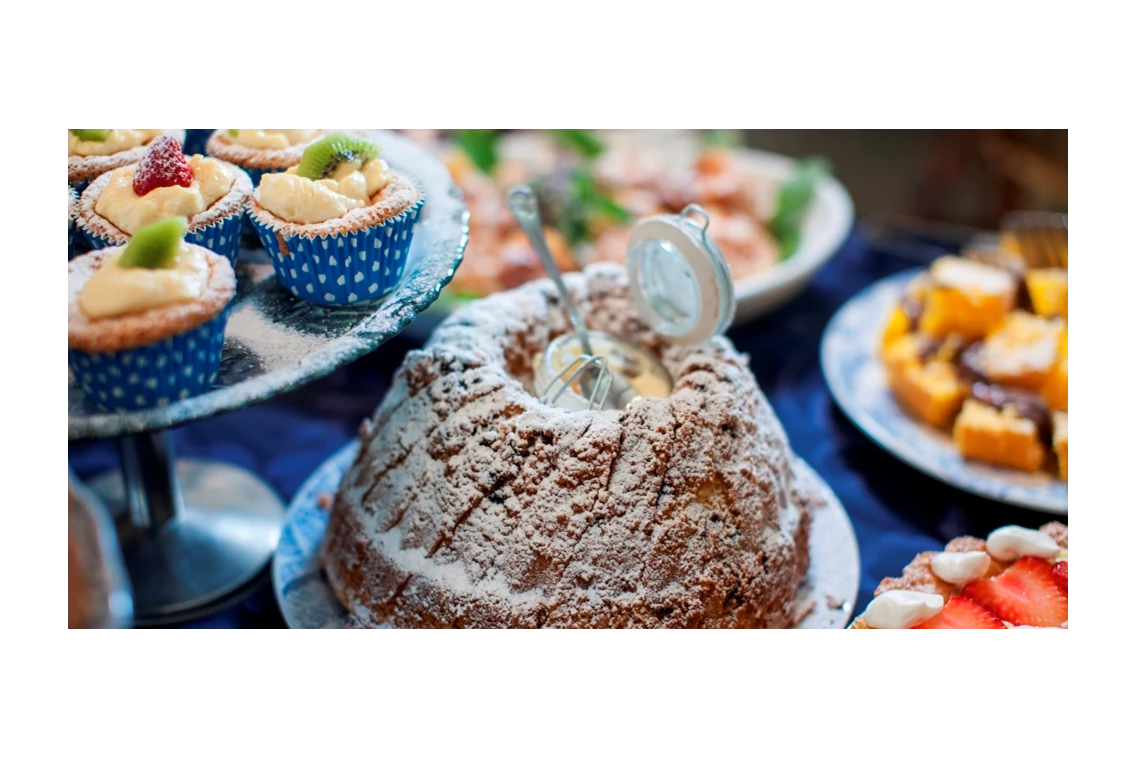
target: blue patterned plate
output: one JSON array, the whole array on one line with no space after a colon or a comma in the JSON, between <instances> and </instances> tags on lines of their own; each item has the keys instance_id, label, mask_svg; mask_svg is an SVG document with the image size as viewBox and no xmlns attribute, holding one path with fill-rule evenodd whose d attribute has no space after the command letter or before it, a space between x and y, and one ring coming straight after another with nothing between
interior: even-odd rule
<instances>
[{"instance_id":1,"label":"blue patterned plate","mask_svg":"<svg viewBox=\"0 0 1137 758\"><path fill-rule=\"evenodd\" d=\"M326 530L329 512L318 504L321 494L334 496L345 473L358 454L359 443L355 440L325 461L299 489L292 502L272 566L272 576L275 595L285 621L292 629L357 628L361 626L338 601L327 582L319 563L319 547ZM859 583L860 560L856 539L849 518L835 495L813 470L799 459L797 475L812 478L823 493L827 504L813 509L810 539L810 569L794 600L797 622L794 628L813 629L843 629L849 622Z\"/></svg>"},{"instance_id":2,"label":"blue patterned plate","mask_svg":"<svg viewBox=\"0 0 1137 758\"><path fill-rule=\"evenodd\" d=\"M831 319L822 337L821 364L826 381L835 400L849 418L871 439L893 455L919 470L957 488L987 498L1044 512L1064 515L1068 513L1068 490L1066 484L1047 473L1030 473L964 460L953 445L950 435L930 427L908 416L896 403L887 385L884 369L878 357L879 338L891 309L900 299L907 285L919 271L906 271L879 281L851 298Z\"/></svg>"}]
</instances>

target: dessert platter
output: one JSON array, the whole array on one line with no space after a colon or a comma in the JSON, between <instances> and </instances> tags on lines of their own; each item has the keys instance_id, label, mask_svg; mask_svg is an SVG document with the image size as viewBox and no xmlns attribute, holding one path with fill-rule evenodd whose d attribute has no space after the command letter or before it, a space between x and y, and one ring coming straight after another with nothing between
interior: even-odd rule
<instances>
[{"instance_id":1,"label":"dessert platter","mask_svg":"<svg viewBox=\"0 0 1137 758\"><path fill-rule=\"evenodd\" d=\"M837 403L850 418L877 443L908 463L954 486L988 498L1056 514L1068 511L1067 330L1067 269L1056 258L1045 265L1029 265L1017 250L1013 237L996 248L939 258L927 269L900 273L877 283L855 296L835 314L822 339L822 371Z\"/></svg>"},{"instance_id":2,"label":"dessert platter","mask_svg":"<svg viewBox=\"0 0 1137 758\"><path fill-rule=\"evenodd\" d=\"M117 518L124 560L134 588L135 623L167 623L205 613L243 587L267 566L283 522L283 503L265 483L237 467L206 461L177 461L165 429L252 405L321 377L372 350L397 333L432 303L460 263L468 235L468 212L445 167L409 139L385 130L217 130L206 143L206 156L183 153L184 130L69 130L69 343L69 345L69 439L117 438L122 455L122 474L111 473L89 483Z\"/></svg>"},{"instance_id":3,"label":"dessert platter","mask_svg":"<svg viewBox=\"0 0 1137 758\"><path fill-rule=\"evenodd\" d=\"M274 586L287 622L294 627L456 628L461 627L844 627L855 598L860 563L850 523L832 492L795 454L743 356L722 334L735 312L733 281L711 234L712 220L698 205L642 219L630 230L626 265L602 261L561 277L543 233L535 191L522 185L508 193L509 208L550 277L469 303L446 319L422 350L409 352L382 404L361 426L360 439L325 463L296 496L274 565Z\"/></svg>"},{"instance_id":4,"label":"dessert platter","mask_svg":"<svg viewBox=\"0 0 1137 758\"><path fill-rule=\"evenodd\" d=\"M969 536L954 538L942 552L922 552L904 569L901 577L883 579L864 612L849 627L853 629L953 629L1068 628L1068 526L1053 521L1036 530L1012 525L996 529L984 540Z\"/></svg>"},{"instance_id":5,"label":"dessert platter","mask_svg":"<svg viewBox=\"0 0 1137 758\"><path fill-rule=\"evenodd\" d=\"M433 141L433 147L447 163L471 207L471 240L463 267L428 314L411 328L425 339L440 320L463 303L546 276L541 265L506 207L506 195L512 183L532 182L543 200L543 220L551 249L562 271L575 271L593 261L623 261L633 220L657 213L676 213L689 203L697 203L710 214L716 240L736 283L738 324L758 317L795 296L845 240L853 221L853 205L846 191L819 161L804 161L738 146L707 145L691 132L554 130L543 132L514 132L494 137L466 132Z\"/></svg>"}]
</instances>

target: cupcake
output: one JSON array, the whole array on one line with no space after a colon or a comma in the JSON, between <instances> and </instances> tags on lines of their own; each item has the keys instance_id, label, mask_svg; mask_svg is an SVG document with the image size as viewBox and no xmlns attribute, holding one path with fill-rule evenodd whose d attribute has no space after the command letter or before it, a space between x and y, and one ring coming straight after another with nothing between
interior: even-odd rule
<instances>
[{"instance_id":1,"label":"cupcake","mask_svg":"<svg viewBox=\"0 0 1137 758\"><path fill-rule=\"evenodd\" d=\"M323 305L346 305L381 297L393 289L402 275L424 197L415 180L390 168L386 162L378 158L379 148L375 143L345 134L331 134L308 146L300 163L284 172L264 175L250 202L249 217L271 259L280 282L297 297Z\"/></svg>"},{"instance_id":2,"label":"cupcake","mask_svg":"<svg viewBox=\"0 0 1137 758\"><path fill-rule=\"evenodd\" d=\"M215 130L211 129L185 129L186 135L184 143L184 151L188 154L205 154L207 141Z\"/></svg>"},{"instance_id":3,"label":"cupcake","mask_svg":"<svg viewBox=\"0 0 1137 758\"><path fill-rule=\"evenodd\" d=\"M69 133L68 182L79 192L83 191L88 182L105 173L140 160L147 146L160 135L167 134L175 138L180 144L185 139L185 130L143 129L71 129Z\"/></svg>"},{"instance_id":4,"label":"cupcake","mask_svg":"<svg viewBox=\"0 0 1137 758\"><path fill-rule=\"evenodd\" d=\"M165 218L180 216L190 219L186 240L206 248L235 264L239 250L241 225L252 184L247 174L237 167L215 158L193 155L187 159L173 137L161 136L150 145L140 161L108 172L91 183L81 196L78 224L94 249L125 244L138 229Z\"/></svg>"},{"instance_id":5,"label":"cupcake","mask_svg":"<svg viewBox=\"0 0 1137 758\"><path fill-rule=\"evenodd\" d=\"M75 189L69 185L69 214L68 237L69 260L77 255L76 242L77 238L81 238L82 235L77 232L76 223L78 214L79 200L79 196Z\"/></svg>"},{"instance_id":6,"label":"cupcake","mask_svg":"<svg viewBox=\"0 0 1137 758\"><path fill-rule=\"evenodd\" d=\"M262 174L283 171L298 164L306 147L325 134L327 130L309 129L220 129L213 132L206 145L206 154L239 166L248 173L254 185L258 184Z\"/></svg>"},{"instance_id":7,"label":"cupcake","mask_svg":"<svg viewBox=\"0 0 1137 758\"><path fill-rule=\"evenodd\" d=\"M235 295L236 279L228 259L184 240L187 220L174 217L138 230L126 246L105 248L82 255L69 262L68 366L90 402L105 411L132 411L160 406L207 391L216 379L222 354L224 331Z\"/></svg>"}]
</instances>

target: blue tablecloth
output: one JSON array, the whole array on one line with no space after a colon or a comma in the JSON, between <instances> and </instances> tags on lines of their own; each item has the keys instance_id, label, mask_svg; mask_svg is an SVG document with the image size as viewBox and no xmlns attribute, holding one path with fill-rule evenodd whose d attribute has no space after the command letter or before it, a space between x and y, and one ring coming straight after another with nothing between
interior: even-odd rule
<instances>
[{"instance_id":1,"label":"blue tablecloth","mask_svg":"<svg viewBox=\"0 0 1137 758\"><path fill-rule=\"evenodd\" d=\"M938 548L958 534L986 535L992 529L1012 522L1034 528L1052 519L1043 514L991 502L960 492L911 468L879 448L848 421L829 395L819 367L819 338L830 316L852 295L878 279L914 265L911 261L871 247L863 234L855 231L832 261L820 271L803 295L755 323L734 328L729 334L740 350L751 354L753 371L781 420L797 453L825 478L845 506L856 531L862 562L861 584L855 611L861 612L881 578L897 574L917 552ZM227 461L258 473L288 501L319 464L353 438L360 422L381 400L393 373L415 342L400 336L361 359L322 380L258 406L177 429L173 437L179 455ZM251 595L233 607L188 625L202 627L283 627L266 574ZM70 466L84 480L118 465L113 442L71 443Z\"/></svg>"}]
</instances>

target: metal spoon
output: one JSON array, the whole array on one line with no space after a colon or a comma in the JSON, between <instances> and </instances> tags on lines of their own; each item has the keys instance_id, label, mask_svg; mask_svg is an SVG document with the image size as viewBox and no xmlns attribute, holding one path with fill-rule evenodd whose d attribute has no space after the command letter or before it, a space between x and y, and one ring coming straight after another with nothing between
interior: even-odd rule
<instances>
[{"instance_id":1,"label":"metal spoon","mask_svg":"<svg viewBox=\"0 0 1137 758\"><path fill-rule=\"evenodd\" d=\"M508 196L509 208L534 249L548 276L556 286L570 323L586 355L593 355L590 339L583 318L569 294L558 267L546 241L544 227L540 219L538 199L532 188L526 185L519 185L511 189ZM607 408L624 408L637 394L625 377L617 372L612 372L610 390L604 393L605 399L602 405ZM595 387L594 383L599 379L594 370L587 370L581 376L582 388L589 394Z\"/></svg>"}]
</instances>

